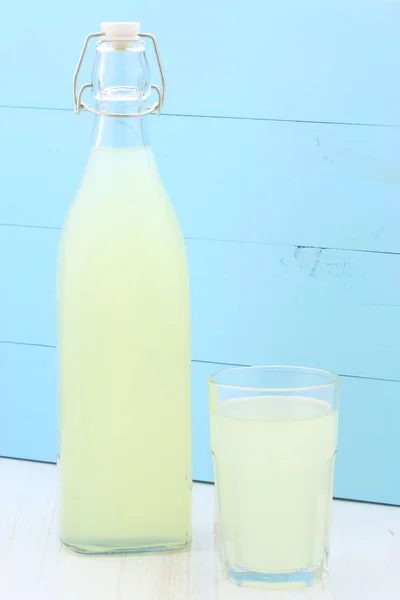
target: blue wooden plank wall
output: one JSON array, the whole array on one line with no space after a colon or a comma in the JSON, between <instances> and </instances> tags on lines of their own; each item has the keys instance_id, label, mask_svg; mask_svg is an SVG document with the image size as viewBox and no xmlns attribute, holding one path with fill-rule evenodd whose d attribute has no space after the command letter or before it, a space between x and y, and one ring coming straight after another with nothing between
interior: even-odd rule
<instances>
[{"instance_id":1,"label":"blue wooden plank wall","mask_svg":"<svg viewBox=\"0 0 400 600\"><path fill-rule=\"evenodd\" d=\"M148 119L161 173L175 205L186 239L191 272L193 325L193 410L194 478L212 480L208 445L207 376L222 366L232 364L304 364L338 371L343 377L340 441L335 494L342 497L400 504L400 476L398 472L400 403L400 107L398 76L400 69L400 3L362 0L247 2L245 13L228 0L205 0L199 9L180 0L144 2L119 1L117 10L104 0L79 3L75 0L57 8L48 0L3 6L4 22L19 22L18 36L7 29L0 37L1 77L0 110L0 455L53 461L56 454L55 266L60 229L83 170L90 144L92 121L88 115L74 116L71 111L71 76L84 36L104 20L142 19L143 28L157 33L168 78L168 98L163 117Z\"/></svg>"}]
</instances>

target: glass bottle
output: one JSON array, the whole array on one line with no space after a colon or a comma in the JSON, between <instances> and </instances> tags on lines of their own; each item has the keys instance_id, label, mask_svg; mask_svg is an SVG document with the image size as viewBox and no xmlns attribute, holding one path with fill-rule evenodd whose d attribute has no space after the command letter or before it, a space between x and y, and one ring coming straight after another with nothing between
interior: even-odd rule
<instances>
[{"instance_id":1,"label":"glass bottle","mask_svg":"<svg viewBox=\"0 0 400 600\"><path fill-rule=\"evenodd\" d=\"M185 547L191 539L190 330L188 271L183 239L173 207L164 188L145 134L146 114L161 110L164 88L163 74L154 36L139 33L139 23L102 23L102 33L88 35L74 78L74 97L77 113L82 107L96 114L93 145L78 193L71 207L62 233L58 277L58 333L60 421L61 540L78 552L104 554L171 550ZM92 82L76 93L77 78L87 44L92 37L98 37ZM150 85L145 39L154 43L163 82L162 90ZM92 105L82 103L82 91L91 87ZM151 89L158 91L159 101L148 106Z\"/></svg>"}]
</instances>

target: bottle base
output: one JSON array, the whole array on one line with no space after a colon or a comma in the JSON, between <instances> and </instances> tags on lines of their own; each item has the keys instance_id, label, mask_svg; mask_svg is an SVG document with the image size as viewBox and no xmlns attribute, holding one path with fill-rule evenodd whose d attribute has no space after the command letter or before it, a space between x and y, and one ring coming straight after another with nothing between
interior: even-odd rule
<instances>
[{"instance_id":1,"label":"bottle base","mask_svg":"<svg viewBox=\"0 0 400 600\"><path fill-rule=\"evenodd\" d=\"M150 543L127 542L122 545L121 543L103 542L100 541L95 543L77 541L72 543L61 538L61 542L70 550L76 553L87 555L116 555L139 554L156 554L168 552L176 552L181 551L189 547L191 543L190 539L183 543L154 542Z\"/></svg>"}]
</instances>

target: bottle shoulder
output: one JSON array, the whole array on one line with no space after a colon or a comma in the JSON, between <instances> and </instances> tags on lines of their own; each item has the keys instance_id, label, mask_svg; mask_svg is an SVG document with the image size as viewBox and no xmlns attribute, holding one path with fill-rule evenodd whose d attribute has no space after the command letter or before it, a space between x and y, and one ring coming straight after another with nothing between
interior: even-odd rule
<instances>
[{"instance_id":1,"label":"bottle shoulder","mask_svg":"<svg viewBox=\"0 0 400 600\"><path fill-rule=\"evenodd\" d=\"M180 229L174 207L164 187L153 157L151 150L146 148L134 149L100 149L94 148L91 152L80 186L68 212L65 228L95 227L105 222L112 226L145 232L154 229L169 231L171 228L180 236Z\"/></svg>"}]
</instances>

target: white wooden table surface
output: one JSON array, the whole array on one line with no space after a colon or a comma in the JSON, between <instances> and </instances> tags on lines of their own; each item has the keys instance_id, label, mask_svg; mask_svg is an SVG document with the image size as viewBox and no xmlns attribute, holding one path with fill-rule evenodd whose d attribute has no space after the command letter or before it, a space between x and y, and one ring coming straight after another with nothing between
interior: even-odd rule
<instances>
[{"instance_id":1,"label":"white wooden table surface","mask_svg":"<svg viewBox=\"0 0 400 600\"><path fill-rule=\"evenodd\" d=\"M294 592L267 592L236 587L219 576L214 553L213 528L214 499L212 485L194 484L194 541L191 550L182 553L147 556L117 557L87 557L73 554L61 546L57 538L56 496L57 484L56 466L16 460L0 459L0 600L258 600L392 600L400 600L400 508L339 501L334 503L330 571L330 576L320 585Z\"/></svg>"}]
</instances>

